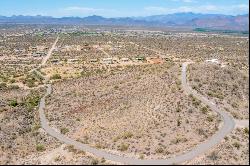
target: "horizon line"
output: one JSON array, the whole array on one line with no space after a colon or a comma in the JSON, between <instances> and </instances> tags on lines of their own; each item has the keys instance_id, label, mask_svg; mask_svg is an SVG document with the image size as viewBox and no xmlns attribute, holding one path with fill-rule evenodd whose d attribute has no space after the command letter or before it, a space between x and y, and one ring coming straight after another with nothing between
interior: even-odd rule
<instances>
[{"instance_id":1,"label":"horizon line","mask_svg":"<svg viewBox=\"0 0 250 166\"><path fill-rule=\"evenodd\" d=\"M81 16L64 16L58 17L50 15L43 15L39 14L33 15L26 15L22 14L16 15L15 14L10 16L2 15L0 14L1 17L12 17L16 16L33 17L39 17L37 16L43 17L60 18L74 17L75 18L84 18L88 17L95 16L106 18L125 18L142 17L158 16L165 15L182 14L193 14L210 15L214 15L231 16L236 16L249 15L249 12L244 14L236 14L238 15L228 14L212 13L204 13L188 12L177 12L175 13L160 14L156 15L140 16L131 16L115 17L106 17L101 15L91 14L93 15Z\"/></svg>"}]
</instances>

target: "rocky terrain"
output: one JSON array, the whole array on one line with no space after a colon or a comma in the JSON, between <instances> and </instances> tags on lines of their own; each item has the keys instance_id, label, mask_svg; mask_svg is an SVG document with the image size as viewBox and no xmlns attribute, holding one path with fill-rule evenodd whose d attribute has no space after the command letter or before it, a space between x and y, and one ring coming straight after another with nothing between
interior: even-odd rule
<instances>
[{"instance_id":1,"label":"rocky terrain","mask_svg":"<svg viewBox=\"0 0 250 166\"><path fill-rule=\"evenodd\" d=\"M224 140L218 145L205 154L200 156L193 160L185 163L185 164L190 165L229 165L238 165L236 164L243 165L248 165L249 163L249 128L237 128L228 136L224 138Z\"/></svg>"},{"instance_id":2,"label":"rocky terrain","mask_svg":"<svg viewBox=\"0 0 250 166\"><path fill-rule=\"evenodd\" d=\"M11 90L1 90L0 103L1 101L0 110L0 141L1 148L0 155L0 164L19 164L23 163L24 158L30 155L37 155L41 152L47 150L52 149L59 145L58 141L48 136L40 127L39 116L38 117L37 107L41 96L44 92L43 90L37 91Z\"/></svg>"},{"instance_id":3,"label":"rocky terrain","mask_svg":"<svg viewBox=\"0 0 250 166\"><path fill-rule=\"evenodd\" d=\"M135 155L139 158L167 158L187 150L204 141L218 130L220 119L204 105L190 96L185 95L180 85L180 66L171 64L163 64L165 65L130 67L123 70L114 69L101 75L94 74L86 78L82 78L55 83L53 87L53 93L47 101L48 105L46 112L51 125L62 133L81 142L88 144L97 148L104 149L113 153L128 155Z\"/></svg>"},{"instance_id":4,"label":"rocky terrain","mask_svg":"<svg viewBox=\"0 0 250 166\"><path fill-rule=\"evenodd\" d=\"M217 64L201 63L203 64L194 64L190 66L189 73L190 74L189 79L190 83L194 89L198 90L202 94L208 97L216 103L223 109L230 112L236 119L249 119L249 75L247 71L240 71L235 68L230 66L222 67Z\"/></svg>"},{"instance_id":5,"label":"rocky terrain","mask_svg":"<svg viewBox=\"0 0 250 166\"><path fill-rule=\"evenodd\" d=\"M40 126L40 124L37 107L40 97L45 91L42 89L34 91L35 90L16 90L6 89L4 90L0 90L1 95L0 98L0 165L23 164L82 164L86 165L91 164L99 164L97 163L105 164L112 163L81 151L79 151L70 146L62 144L58 141L47 134Z\"/></svg>"},{"instance_id":6,"label":"rocky terrain","mask_svg":"<svg viewBox=\"0 0 250 166\"><path fill-rule=\"evenodd\" d=\"M52 92L46 99L45 114L51 128L57 132L62 134L71 139L101 150L115 154L140 159L167 159L186 152L209 139L221 128L222 118L192 95L187 95L181 86L181 71L183 62L194 61L188 68L187 75L190 86L218 106L220 110L225 110L233 116L234 120L249 120L249 41L246 36L213 34L209 33L175 32L117 29L108 30L104 27L96 29L88 29L82 26L36 25L24 25L16 26L7 24L5 28L0 26L0 126L0 164L91 164L120 164L100 158L59 141L51 136L41 126L38 110L40 99L47 92L44 85L45 75L49 80L48 84L52 83ZM249 164L249 128L236 122L236 128L217 145L204 154L184 164ZM31 72L37 66L47 57L47 53L54 42L55 46L51 55L41 68ZM55 43L56 35L60 40Z\"/></svg>"}]
</instances>

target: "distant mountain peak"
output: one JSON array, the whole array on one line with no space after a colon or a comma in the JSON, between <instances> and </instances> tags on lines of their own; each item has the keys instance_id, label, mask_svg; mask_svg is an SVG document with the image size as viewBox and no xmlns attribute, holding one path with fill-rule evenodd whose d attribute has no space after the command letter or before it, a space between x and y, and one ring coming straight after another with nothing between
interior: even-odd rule
<instances>
[{"instance_id":1,"label":"distant mountain peak","mask_svg":"<svg viewBox=\"0 0 250 166\"><path fill-rule=\"evenodd\" d=\"M104 17L96 15L93 15L85 17L86 18L95 18L104 19Z\"/></svg>"},{"instance_id":2,"label":"distant mountain peak","mask_svg":"<svg viewBox=\"0 0 250 166\"><path fill-rule=\"evenodd\" d=\"M201 28L205 28L209 27L210 28L230 30L243 30L249 31L249 14L240 15L236 16L229 15L215 14L205 14L189 12L181 12L183 13L178 13L163 15L156 15L144 17L134 17L112 18L106 18L101 16L95 15L90 16L82 18L80 17L69 17L55 18L47 16L40 16L42 15L32 16L14 15L10 17L0 16L0 23L32 23L41 24L39 23L48 24L88 24L103 25L136 26L150 26L165 27L169 26L180 27Z\"/></svg>"}]
</instances>

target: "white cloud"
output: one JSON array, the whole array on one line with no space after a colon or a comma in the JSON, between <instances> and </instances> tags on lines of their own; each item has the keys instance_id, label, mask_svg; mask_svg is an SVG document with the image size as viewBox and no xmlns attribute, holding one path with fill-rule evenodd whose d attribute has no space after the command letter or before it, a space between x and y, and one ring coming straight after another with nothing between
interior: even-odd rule
<instances>
[{"instance_id":1,"label":"white cloud","mask_svg":"<svg viewBox=\"0 0 250 166\"><path fill-rule=\"evenodd\" d=\"M191 3L196 1L190 0L181 0L186 3Z\"/></svg>"},{"instance_id":2,"label":"white cloud","mask_svg":"<svg viewBox=\"0 0 250 166\"><path fill-rule=\"evenodd\" d=\"M168 8L153 6L149 6L151 7L145 7L144 10L151 12L167 12L170 10Z\"/></svg>"},{"instance_id":3,"label":"white cloud","mask_svg":"<svg viewBox=\"0 0 250 166\"><path fill-rule=\"evenodd\" d=\"M178 2L191 3L196 3L198 1L194 0L169 0L171 1Z\"/></svg>"},{"instance_id":4,"label":"white cloud","mask_svg":"<svg viewBox=\"0 0 250 166\"><path fill-rule=\"evenodd\" d=\"M69 7L64 8L60 9L59 9L57 14L61 16L83 16L96 15L107 16L112 15L116 15L117 13L117 11L112 9L108 9L94 8L89 7L75 6L71 6Z\"/></svg>"},{"instance_id":5,"label":"white cloud","mask_svg":"<svg viewBox=\"0 0 250 166\"><path fill-rule=\"evenodd\" d=\"M186 12L203 13L212 13L231 14L237 14L248 13L249 11L249 6L245 4L238 4L240 5L226 6L220 6L210 5L192 6L182 6L175 8L162 7L158 6L153 6L145 7L144 9L149 15L160 14L166 14L182 12Z\"/></svg>"},{"instance_id":6,"label":"white cloud","mask_svg":"<svg viewBox=\"0 0 250 166\"><path fill-rule=\"evenodd\" d=\"M181 6L177 8L169 8L159 7L153 6L144 8L146 11L151 12L159 12L157 13L162 12L169 13L186 12L194 12L203 13L216 11L219 9L215 6L211 5L206 5L204 6L200 6L196 7L190 6Z\"/></svg>"},{"instance_id":7,"label":"white cloud","mask_svg":"<svg viewBox=\"0 0 250 166\"><path fill-rule=\"evenodd\" d=\"M74 6L72 7L68 7L64 9L65 11L70 12L79 12L84 13L95 12L102 11L105 9L100 9L92 8L82 7Z\"/></svg>"},{"instance_id":8,"label":"white cloud","mask_svg":"<svg viewBox=\"0 0 250 166\"><path fill-rule=\"evenodd\" d=\"M235 9L238 10L236 9L243 11L249 11L249 5L245 4L241 4L234 6Z\"/></svg>"},{"instance_id":9,"label":"white cloud","mask_svg":"<svg viewBox=\"0 0 250 166\"><path fill-rule=\"evenodd\" d=\"M98 15L106 17L120 17L141 16L145 16L156 15L167 14L183 12L188 12L201 13L208 14L206 13L221 14L228 14L235 15L249 13L249 6L246 4L242 4L223 6L218 6L210 4L205 5L189 4L191 1L194 2L197 0L167 0L170 1L186 1L187 3L182 6L171 8L173 7L155 6L151 6L145 7L140 10L134 10L128 11L111 9L103 8L95 8L83 6L71 6L52 11L46 15L52 15L60 17L63 16L78 16L82 17L92 15Z\"/></svg>"}]
</instances>

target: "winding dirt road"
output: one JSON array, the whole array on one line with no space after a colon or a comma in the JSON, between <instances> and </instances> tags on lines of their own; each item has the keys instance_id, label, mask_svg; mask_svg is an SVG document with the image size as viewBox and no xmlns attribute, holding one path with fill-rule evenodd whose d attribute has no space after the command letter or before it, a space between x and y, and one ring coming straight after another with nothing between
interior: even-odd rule
<instances>
[{"instance_id":1,"label":"winding dirt road","mask_svg":"<svg viewBox=\"0 0 250 166\"><path fill-rule=\"evenodd\" d=\"M114 161L120 163L139 165L167 165L181 163L192 159L204 153L216 145L221 142L222 139L234 129L235 124L233 118L229 114L218 109L215 104L211 102L206 98L202 96L192 89L190 87L187 82L186 75L186 71L189 64L188 62L183 64L182 71L182 85L184 90L187 94L191 94L195 97L200 100L205 104L209 106L212 110L216 112L221 116L223 120L223 124L219 131L208 140L197 146L190 151L175 157L164 160L165 159L147 160L142 160L134 158L115 155L102 150L97 149L81 143L69 138L62 134L57 132L49 126L49 123L46 118L45 111L44 113L45 107L45 101L46 97L52 93L52 89L51 84L47 84L47 92L40 101L39 110L40 119L42 127L47 133L53 137L57 138L59 140L63 143L70 145L72 145L77 149L91 153L96 156L101 158L105 158L107 160ZM54 44L52 48L49 52L50 55L56 46ZM47 59L43 65L46 63Z\"/></svg>"}]
</instances>

